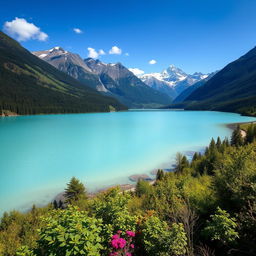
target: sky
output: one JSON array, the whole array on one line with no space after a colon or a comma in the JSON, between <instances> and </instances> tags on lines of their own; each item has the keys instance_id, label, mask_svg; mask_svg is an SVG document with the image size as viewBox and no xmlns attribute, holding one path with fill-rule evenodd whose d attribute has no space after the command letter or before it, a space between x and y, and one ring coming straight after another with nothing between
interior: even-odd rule
<instances>
[{"instance_id":1,"label":"sky","mask_svg":"<svg viewBox=\"0 0 256 256\"><path fill-rule=\"evenodd\" d=\"M11 1L2 1L0 11L0 29L19 41L26 48L31 51L46 50L58 45L67 50L79 54L82 58L91 57L98 58L102 61L108 63L122 62L127 68L136 68L146 73L159 72L173 64L188 73L199 72L206 73L219 70L254 47L256 42L256 0L250 0L108 0L75 0L71 1L45 0L13 0Z\"/></svg>"}]
</instances>

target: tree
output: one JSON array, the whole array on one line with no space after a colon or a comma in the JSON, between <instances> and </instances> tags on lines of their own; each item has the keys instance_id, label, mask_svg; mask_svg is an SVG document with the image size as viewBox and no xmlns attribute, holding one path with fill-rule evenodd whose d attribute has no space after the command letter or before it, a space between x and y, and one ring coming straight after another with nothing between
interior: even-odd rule
<instances>
[{"instance_id":1,"label":"tree","mask_svg":"<svg viewBox=\"0 0 256 256\"><path fill-rule=\"evenodd\" d=\"M159 256L166 255L182 255L186 252L187 240L183 225L180 223L172 223L170 227L168 226L167 222L161 220L155 216L149 216L142 225L142 239L145 250L147 253L147 255L154 255Z\"/></svg>"},{"instance_id":2,"label":"tree","mask_svg":"<svg viewBox=\"0 0 256 256\"><path fill-rule=\"evenodd\" d=\"M140 197L146 194L149 194L151 192L152 188L152 186L148 183L150 182L140 179L139 179L136 185L136 187L135 192L138 197Z\"/></svg>"},{"instance_id":3,"label":"tree","mask_svg":"<svg viewBox=\"0 0 256 256\"><path fill-rule=\"evenodd\" d=\"M223 206L230 211L240 211L242 207L248 205L248 202L254 202L256 195L256 188L255 184L256 178L256 166L255 162L256 156L256 144L250 144L245 146L236 148L237 147L232 147L222 155L217 164L216 163L215 175L213 180L214 184L214 188L219 199L220 206Z\"/></svg>"},{"instance_id":4,"label":"tree","mask_svg":"<svg viewBox=\"0 0 256 256\"><path fill-rule=\"evenodd\" d=\"M87 198L87 195L85 187L79 180L74 177L72 177L72 178L68 184L67 185L67 189L66 187L64 195L66 199L66 202L70 204L71 203L80 200L78 199L82 199Z\"/></svg>"},{"instance_id":5,"label":"tree","mask_svg":"<svg viewBox=\"0 0 256 256\"><path fill-rule=\"evenodd\" d=\"M192 159L192 162L198 160L199 158L199 154L196 152L195 152Z\"/></svg>"},{"instance_id":6,"label":"tree","mask_svg":"<svg viewBox=\"0 0 256 256\"><path fill-rule=\"evenodd\" d=\"M226 245L230 243L235 241L238 237L239 239L238 233L236 230L237 228L236 219L230 217L230 214L218 207L215 214L210 216L212 221L208 221L206 226L203 231L205 235L211 239L213 241L217 240Z\"/></svg>"},{"instance_id":7,"label":"tree","mask_svg":"<svg viewBox=\"0 0 256 256\"><path fill-rule=\"evenodd\" d=\"M164 179L164 175L165 175L163 170L162 169L158 169L156 176L156 180L163 180Z\"/></svg>"},{"instance_id":8,"label":"tree","mask_svg":"<svg viewBox=\"0 0 256 256\"><path fill-rule=\"evenodd\" d=\"M216 146L219 152L221 150L222 142L219 136L217 139Z\"/></svg>"},{"instance_id":9,"label":"tree","mask_svg":"<svg viewBox=\"0 0 256 256\"><path fill-rule=\"evenodd\" d=\"M241 134L241 130L239 124L233 132L231 138L231 145L234 146L238 147L239 146L243 145L243 138Z\"/></svg>"},{"instance_id":10,"label":"tree","mask_svg":"<svg viewBox=\"0 0 256 256\"><path fill-rule=\"evenodd\" d=\"M182 173L185 169L186 168L190 167L189 166L189 161L188 161L186 156L181 154L182 153L177 153L176 158L176 163L175 172L178 173Z\"/></svg>"},{"instance_id":11,"label":"tree","mask_svg":"<svg viewBox=\"0 0 256 256\"><path fill-rule=\"evenodd\" d=\"M128 211L128 203L130 199L130 195L127 193L123 193L125 194L120 193L120 189L118 188L112 188L105 192L99 194L97 198L95 198L92 206L92 210L96 217L103 220L103 224L109 224L113 227L113 231L116 232L119 230L130 230L134 231L136 226L137 216L131 215Z\"/></svg>"},{"instance_id":12,"label":"tree","mask_svg":"<svg viewBox=\"0 0 256 256\"><path fill-rule=\"evenodd\" d=\"M213 137L210 143L209 148L210 153L216 151L217 147L216 146L215 139L214 141Z\"/></svg>"},{"instance_id":13,"label":"tree","mask_svg":"<svg viewBox=\"0 0 256 256\"><path fill-rule=\"evenodd\" d=\"M252 143L255 138L255 134L254 125L252 124L250 124L248 128L247 128L245 141L247 142L245 143Z\"/></svg>"}]
</instances>

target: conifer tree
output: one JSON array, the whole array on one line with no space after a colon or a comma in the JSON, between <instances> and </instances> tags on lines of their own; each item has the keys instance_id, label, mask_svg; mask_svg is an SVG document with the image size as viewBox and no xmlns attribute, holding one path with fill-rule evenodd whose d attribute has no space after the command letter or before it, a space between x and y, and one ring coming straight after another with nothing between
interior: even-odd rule
<instances>
[{"instance_id":1,"label":"conifer tree","mask_svg":"<svg viewBox=\"0 0 256 256\"><path fill-rule=\"evenodd\" d=\"M163 180L164 176L164 171L162 169L158 169L156 176L156 180Z\"/></svg>"},{"instance_id":2,"label":"conifer tree","mask_svg":"<svg viewBox=\"0 0 256 256\"><path fill-rule=\"evenodd\" d=\"M217 141L216 146L219 152L219 149L220 151L222 144L222 142L219 136L217 139Z\"/></svg>"},{"instance_id":3,"label":"conifer tree","mask_svg":"<svg viewBox=\"0 0 256 256\"><path fill-rule=\"evenodd\" d=\"M245 137L246 143L252 143L255 137L254 129L254 125L252 124L251 123L246 132L246 139Z\"/></svg>"},{"instance_id":4,"label":"conifer tree","mask_svg":"<svg viewBox=\"0 0 256 256\"><path fill-rule=\"evenodd\" d=\"M86 190L84 185L79 180L74 177L72 177L72 178L68 184L67 185L67 189L66 187L64 195L66 199L67 204L68 203L70 203L80 200L78 199L83 199L87 198Z\"/></svg>"},{"instance_id":5,"label":"conifer tree","mask_svg":"<svg viewBox=\"0 0 256 256\"><path fill-rule=\"evenodd\" d=\"M237 126L235 130L233 131L231 139L231 145L234 146L238 147L239 146L243 145L243 138L242 138L240 126Z\"/></svg>"},{"instance_id":6,"label":"conifer tree","mask_svg":"<svg viewBox=\"0 0 256 256\"><path fill-rule=\"evenodd\" d=\"M189 167L189 161L188 161L186 156L181 154L182 153L177 153L176 158L176 163L175 172L180 173L181 173L185 170L184 169Z\"/></svg>"},{"instance_id":7,"label":"conifer tree","mask_svg":"<svg viewBox=\"0 0 256 256\"><path fill-rule=\"evenodd\" d=\"M196 151L193 156L192 162L193 161L194 161L198 160L199 156L199 155Z\"/></svg>"}]
</instances>

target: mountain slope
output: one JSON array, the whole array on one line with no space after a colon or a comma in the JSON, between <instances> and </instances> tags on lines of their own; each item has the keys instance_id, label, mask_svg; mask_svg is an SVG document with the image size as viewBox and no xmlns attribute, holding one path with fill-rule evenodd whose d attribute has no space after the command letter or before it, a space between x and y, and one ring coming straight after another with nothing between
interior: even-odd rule
<instances>
[{"instance_id":1,"label":"mountain slope","mask_svg":"<svg viewBox=\"0 0 256 256\"><path fill-rule=\"evenodd\" d=\"M110 92L123 102L129 106L137 108L157 107L169 104L171 101L170 97L149 87L145 84L130 71L120 63L114 64L106 64L91 58L89 58L84 60L85 63L92 72L98 75L108 91Z\"/></svg>"},{"instance_id":2,"label":"mountain slope","mask_svg":"<svg viewBox=\"0 0 256 256\"><path fill-rule=\"evenodd\" d=\"M107 91L97 75L92 73L85 64L82 58L77 54L76 54L66 51L60 47L55 47L49 50L33 52L32 53L43 60L49 63L58 69L64 72L83 83L99 91Z\"/></svg>"},{"instance_id":3,"label":"mountain slope","mask_svg":"<svg viewBox=\"0 0 256 256\"><path fill-rule=\"evenodd\" d=\"M212 72L212 73L208 75L209 76L197 82L190 86L179 94L174 100L173 103L180 103L182 102L190 95L197 89L205 84L208 80L214 76L217 72Z\"/></svg>"},{"instance_id":4,"label":"mountain slope","mask_svg":"<svg viewBox=\"0 0 256 256\"><path fill-rule=\"evenodd\" d=\"M173 65L171 65L166 69L164 70L160 73L154 73L146 74L139 76L140 79L149 86L158 90L164 93L165 93L173 98L175 98L181 93L188 88L199 81L206 78L209 74L203 74L199 72L197 72L193 74L186 74L185 72L178 68Z\"/></svg>"},{"instance_id":5,"label":"mountain slope","mask_svg":"<svg viewBox=\"0 0 256 256\"><path fill-rule=\"evenodd\" d=\"M89 58L84 60L82 60L80 56L66 51L59 47L55 47L49 50L36 52L33 53L57 68L65 72L83 83L88 83L91 87L96 89L102 94L114 97L131 108L138 108L157 107L169 104L171 103L171 99L169 96L150 88L145 84L126 68L119 63L115 64L106 64L98 60Z\"/></svg>"},{"instance_id":6,"label":"mountain slope","mask_svg":"<svg viewBox=\"0 0 256 256\"><path fill-rule=\"evenodd\" d=\"M187 108L192 109L204 109L228 111L234 111L242 113L252 113L256 106L256 48L253 49L235 61L229 64L220 71L212 78L202 86L193 92L186 100L188 103Z\"/></svg>"},{"instance_id":7,"label":"mountain slope","mask_svg":"<svg viewBox=\"0 0 256 256\"><path fill-rule=\"evenodd\" d=\"M158 79L156 74L152 73L154 74L146 74L141 77L140 77L142 81L148 85L150 87L161 92L166 94L173 99L178 95L174 87L170 82Z\"/></svg>"},{"instance_id":8,"label":"mountain slope","mask_svg":"<svg viewBox=\"0 0 256 256\"><path fill-rule=\"evenodd\" d=\"M19 114L59 113L67 113L108 111L114 108L118 110L126 108L114 99L109 97L104 97L97 92L74 79L33 55L14 40L9 37L0 31L0 110L3 114L9 111Z\"/></svg>"}]
</instances>

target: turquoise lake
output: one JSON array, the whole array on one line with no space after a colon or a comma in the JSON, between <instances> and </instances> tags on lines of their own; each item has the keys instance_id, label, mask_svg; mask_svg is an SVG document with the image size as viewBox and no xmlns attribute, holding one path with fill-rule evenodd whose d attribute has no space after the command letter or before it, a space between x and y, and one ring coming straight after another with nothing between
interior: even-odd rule
<instances>
[{"instance_id":1,"label":"turquoise lake","mask_svg":"<svg viewBox=\"0 0 256 256\"><path fill-rule=\"evenodd\" d=\"M239 122L255 121L255 118L241 116L237 114L229 113L201 111L126 111L128 112L108 113L82 114L52 115L24 116L0 118L0 207L0 212L13 209L26 210L34 203L41 205L49 202L57 194L62 191L72 176L79 178L90 191L116 184L125 184L130 183L128 176L135 174L148 174L156 168L170 168L177 152L195 151L200 150L209 144L211 138L219 136L223 138L231 135L231 130L224 124Z\"/></svg>"}]
</instances>

